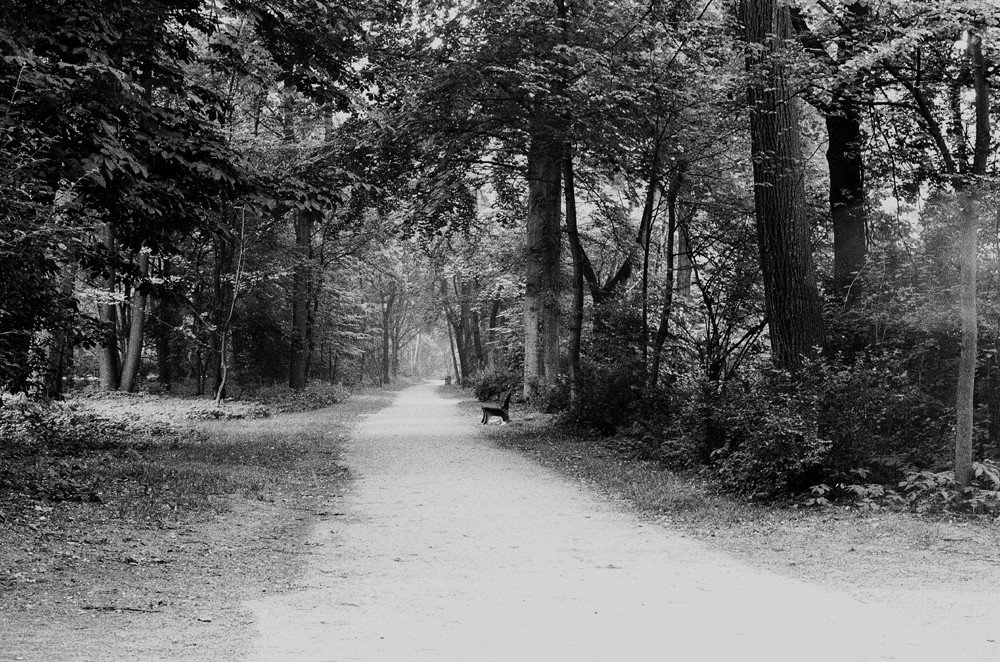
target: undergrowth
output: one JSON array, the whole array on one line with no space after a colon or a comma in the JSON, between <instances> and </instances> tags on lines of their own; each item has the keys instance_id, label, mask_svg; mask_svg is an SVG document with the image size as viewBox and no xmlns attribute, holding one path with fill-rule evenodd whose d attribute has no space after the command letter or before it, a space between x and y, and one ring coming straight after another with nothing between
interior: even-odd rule
<instances>
[{"instance_id":1,"label":"undergrowth","mask_svg":"<svg viewBox=\"0 0 1000 662\"><path fill-rule=\"evenodd\" d=\"M211 435L195 428L108 419L74 405L60 404L45 406L30 403L0 407L0 518L32 502L84 502L99 506L110 516L155 523L226 510L231 494L253 499L267 499L274 472L288 472L308 450L310 435L284 434L278 430L213 430Z\"/></svg>"},{"instance_id":2,"label":"undergrowth","mask_svg":"<svg viewBox=\"0 0 1000 662\"><path fill-rule=\"evenodd\" d=\"M808 506L828 506L835 502L850 503L864 510L877 510L882 508L905 509L919 514L964 513L1000 517L1000 463L990 460L973 463L974 479L970 486L963 488L955 481L954 471L910 471L895 489L876 484L821 484L813 486L803 503Z\"/></svg>"},{"instance_id":3,"label":"undergrowth","mask_svg":"<svg viewBox=\"0 0 1000 662\"><path fill-rule=\"evenodd\" d=\"M301 390L292 390L284 386L270 386L259 389L254 395L254 400L273 411L281 413L309 411L327 407L346 401L350 395L350 389L340 384L312 384Z\"/></svg>"}]
</instances>

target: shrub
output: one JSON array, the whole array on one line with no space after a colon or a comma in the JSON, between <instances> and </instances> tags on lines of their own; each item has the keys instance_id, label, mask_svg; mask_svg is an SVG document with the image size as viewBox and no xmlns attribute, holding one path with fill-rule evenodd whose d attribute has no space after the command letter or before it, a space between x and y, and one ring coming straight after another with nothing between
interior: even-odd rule
<instances>
[{"instance_id":1,"label":"shrub","mask_svg":"<svg viewBox=\"0 0 1000 662\"><path fill-rule=\"evenodd\" d=\"M763 371L752 378L727 384L724 392L714 396L704 389L692 408L703 421L699 445L710 453L710 463L719 476L736 490L765 498L821 485L854 485L861 474L872 483L891 484L898 481L908 469L932 467L948 449L949 414L945 406L911 383L896 354L872 358L857 355L850 364L830 360L811 363L795 376L777 371Z\"/></svg>"},{"instance_id":2,"label":"shrub","mask_svg":"<svg viewBox=\"0 0 1000 662\"><path fill-rule=\"evenodd\" d=\"M578 405L575 411L569 413L567 419L571 424L608 436L614 434L620 426L628 422L633 412L633 407L642 401L644 380L644 373L639 365L634 362L604 362L584 361L581 365L581 372L578 384Z\"/></svg>"},{"instance_id":3,"label":"shrub","mask_svg":"<svg viewBox=\"0 0 1000 662\"><path fill-rule=\"evenodd\" d=\"M875 480L895 483L906 468L933 466L948 448L947 438L951 423L950 411L943 404L911 383L901 357L896 353L875 357L858 356L851 364L828 361L814 363L803 373L801 388L813 393L817 401L817 423L821 434L832 441L828 470L833 480L845 481L853 470L860 468L868 469Z\"/></svg>"},{"instance_id":4,"label":"shrub","mask_svg":"<svg viewBox=\"0 0 1000 662\"><path fill-rule=\"evenodd\" d=\"M786 373L775 372L756 382L730 386L715 417L723 432L725 442L711 454L712 469L727 487L754 498L769 498L802 490L819 482L832 446L830 441L820 437L817 422L817 402L814 394L796 387L795 381Z\"/></svg>"},{"instance_id":5,"label":"shrub","mask_svg":"<svg viewBox=\"0 0 1000 662\"><path fill-rule=\"evenodd\" d=\"M505 368L492 366L483 370L475 377L472 385L474 393L479 401L498 401L509 392L516 390L520 382L520 375Z\"/></svg>"},{"instance_id":6,"label":"shrub","mask_svg":"<svg viewBox=\"0 0 1000 662\"><path fill-rule=\"evenodd\" d=\"M996 515L1000 514L1000 464L990 460L973 463L974 476L972 485L964 490L956 483L953 471L932 472L928 471L910 472L899 484L905 502L911 510L920 513L953 511Z\"/></svg>"}]
</instances>

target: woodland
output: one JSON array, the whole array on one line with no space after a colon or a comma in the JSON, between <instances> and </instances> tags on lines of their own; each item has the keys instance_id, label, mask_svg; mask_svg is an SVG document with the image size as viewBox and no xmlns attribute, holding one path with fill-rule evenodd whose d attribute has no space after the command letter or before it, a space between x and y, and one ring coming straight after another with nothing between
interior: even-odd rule
<instances>
[{"instance_id":1,"label":"woodland","mask_svg":"<svg viewBox=\"0 0 1000 662\"><path fill-rule=\"evenodd\" d=\"M321 384L389 384L403 379L448 377L494 403L513 391L516 406L550 412L585 440L615 438L622 451L679 471L698 472L751 499L803 496L817 506L838 499L873 507L883 502L994 512L1000 508L1000 217L993 121L999 118L1000 9L992 0L373 0L363 3L316 0L6 0L0 7L0 383L5 434L60 426L62 401L75 393L144 392L224 403L278 387L300 393Z\"/></svg>"}]
</instances>

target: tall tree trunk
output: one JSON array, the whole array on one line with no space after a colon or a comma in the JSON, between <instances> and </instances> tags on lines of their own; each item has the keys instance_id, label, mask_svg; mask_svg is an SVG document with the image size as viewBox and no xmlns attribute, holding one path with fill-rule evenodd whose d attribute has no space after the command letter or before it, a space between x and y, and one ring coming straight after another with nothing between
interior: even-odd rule
<instances>
[{"instance_id":1,"label":"tall tree trunk","mask_svg":"<svg viewBox=\"0 0 1000 662\"><path fill-rule=\"evenodd\" d=\"M560 223L561 201L560 197L562 146L550 127L540 121L531 139L528 157L528 167L526 285L524 309L525 346L524 351L524 397L529 398L536 396L539 390L546 393L556 382L559 366L559 261L561 244Z\"/></svg>"},{"instance_id":2,"label":"tall tree trunk","mask_svg":"<svg viewBox=\"0 0 1000 662\"><path fill-rule=\"evenodd\" d=\"M381 380L382 384L386 384L390 383L390 365L391 357L390 352L391 342L391 321L394 310L396 292L393 290L388 295L383 308L382 333L382 353Z\"/></svg>"},{"instance_id":3,"label":"tall tree trunk","mask_svg":"<svg viewBox=\"0 0 1000 662\"><path fill-rule=\"evenodd\" d=\"M977 275L978 263L979 188L982 184L978 180L986 174L991 142L990 104L986 65L982 50L981 35L970 29L967 41L969 62L975 96L976 133L971 173L974 178L966 186L964 182L959 191L959 210L962 215L960 316L961 320L961 352L956 397L956 411L955 478L962 487L969 487L973 477L973 454L975 373L978 355Z\"/></svg>"},{"instance_id":4,"label":"tall tree trunk","mask_svg":"<svg viewBox=\"0 0 1000 662\"><path fill-rule=\"evenodd\" d=\"M141 363L145 325L147 297L146 290L142 281L134 285L129 314L129 335L126 353L121 378L121 389L127 392L134 392L138 384L138 375ZM148 274L149 260L149 254L143 250L138 257L138 270L141 278L145 278Z\"/></svg>"},{"instance_id":5,"label":"tall tree trunk","mask_svg":"<svg viewBox=\"0 0 1000 662\"><path fill-rule=\"evenodd\" d=\"M446 324L448 332L449 342L453 367L455 375L456 383L461 384L461 374L459 367L454 338L452 329L452 325L449 320Z\"/></svg>"},{"instance_id":6,"label":"tall tree trunk","mask_svg":"<svg viewBox=\"0 0 1000 662\"><path fill-rule=\"evenodd\" d=\"M118 325L117 308L113 300L116 290L116 275L113 267L108 265L108 274L103 280L104 295L109 299L99 305L99 320L104 328L103 335L103 342L99 350L99 371L102 390L109 391L118 390L120 383L120 359L118 341ZM116 243L113 229L110 224L106 224L103 229L103 241L108 253L109 260L114 258L116 251Z\"/></svg>"},{"instance_id":7,"label":"tall tree trunk","mask_svg":"<svg viewBox=\"0 0 1000 662\"><path fill-rule=\"evenodd\" d=\"M790 30L789 8L774 0L742 0L742 13L748 50L750 127L753 162L756 224L773 358L777 366L794 370L800 367L804 358L815 355L815 349L824 345L824 326L809 238L810 231L805 214L804 176L797 105L787 83L782 55Z\"/></svg>"},{"instance_id":8,"label":"tall tree trunk","mask_svg":"<svg viewBox=\"0 0 1000 662\"><path fill-rule=\"evenodd\" d=\"M692 283L693 265L686 222L681 217L677 216L676 209L674 222L676 237L676 247L675 251L676 259L676 270L674 276L674 297L684 300L690 298L692 289Z\"/></svg>"},{"instance_id":9,"label":"tall tree trunk","mask_svg":"<svg viewBox=\"0 0 1000 662\"><path fill-rule=\"evenodd\" d=\"M295 229L297 261L293 272L291 351L289 370L289 386L293 389L300 390L305 388L307 379L308 349L311 283L311 246L314 221L313 213L309 211L301 211L295 215Z\"/></svg>"},{"instance_id":10,"label":"tall tree trunk","mask_svg":"<svg viewBox=\"0 0 1000 662\"><path fill-rule=\"evenodd\" d=\"M652 355L647 381L647 388L652 391L658 384L664 345L669 334L670 318L672 313L675 289L675 235L682 234L677 232L677 202L687 165L686 161L680 161L674 170L666 196L667 212L667 237L666 254L667 268L664 289L664 299L655 336L653 340ZM690 287L690 261L688 263L688 287Z\"/></svg>"},{"instance_id":11,"label":"tall tree trunk","mask_svg":"<svg viewBox=\"0 0 1000 662\"><path fill-rule=\"evenodd\" d=\"M568 343L568 372L570 392L570 411L575 412L579 409L580 399L580 364L584 306L583 250L578 231L572 147L567 145L563 168L565 187L565 213L568 243L571 251L573 267L572 288L572 303L567 325L569 334Z\"/></svg>"},{"instance_id":12,"label":"tall tree trunk","mask_svg":"<svg viewBox=\"0 0 1000 662\"><path fill-rule=\"evenodd\" d=\"M858 108L854 102L844 101L839 104L840 115L828 115L825 119L828 136L827 159L829 166L831 212L834 242L834 284L838 292L843 294L849 304L856 300L860 292L856 280L867 259L867 213L865 197L861 126Z\"/></svg>"},{"instance_id":13,"label":"tall tree trunk","mask_svg":"<svg viewBox=\"0 0 1000 662\"><path fill-rule=\"evenodd\" d=\"M959 369L956 390L956 411L957 415L955 457L955 478L961 486L969 486L972 478L972 459L974 428L974 403L975 375L978 351L977 275L978 263L978 205L974 195L962 191L958 203L961 216L960 269L960 299L961 343Z\"/></svg>"}]
</instances>

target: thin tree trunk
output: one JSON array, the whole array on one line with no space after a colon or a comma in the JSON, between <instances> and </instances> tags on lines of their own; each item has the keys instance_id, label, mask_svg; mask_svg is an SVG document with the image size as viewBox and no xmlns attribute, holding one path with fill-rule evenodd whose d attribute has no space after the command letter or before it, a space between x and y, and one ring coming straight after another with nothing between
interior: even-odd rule
<instances>
[{"instance_id":1,"label":"thin tree trunk","mask_svg":"<svg viewBox=\"0 0 1000 662\"><path fill-rule=\"evenodd\" d=\"M212 391L214 395L220 392L224 380L226 343L224 337L228 332L228 328L232 313L233 289L231 283L223 276L232 272L233 268L233 247L229 239L224 237L218 237L215 242L214 279L213 285L214 293L214 328L210 331L211 352L211 373L214 378Z\"/></svg>"},{"instance_id":2,"label":"thin tree trunk","mask_svg":"<svg viewBox=\"0 0 1000 662\"><path fill-rule=\"evenodd\" d=\"M381 378L382 384L390 384L390 335L391 319L393 314L396 294L395 289L389 293L383 308L382 339L382 355Z\"/></svg>"},{"instance_id":3,"label":"thin tree trunk","mask_svg":"<svg viewBox=\"0 0 1000 662\"><path fill-rule=\"evenodd\" d=\"M804 172L800 142L800 129L796 101L786 81L786 70L781 58L789 32L790 22L789 7L772 0L743 0L742 11L748 45L747 64L750 71L749 90L751 147L753 160L756 224L773 358L779 367L796 370L824 344L824 326L809 238L810 231L805 212Z\"/></svg>"},{"instance_id":4,"label":"thin tree trunk","mask_svg":"<svg viewBox=\"0 0 1000 662\"><path fill-rule=\"evenodd\" d=\"M452 326L450 322L446 323L448 332L452 361L455 375L456 383L461 384L461 374L456 353L454 337L452 331Z\"/></svg>"},{"instance_id":5,"label":"thin tree trunk","mask_svg":"<svg viewBox=\"0 0 1000 662\"><path fill-rule=\"evenodd\" d=\"M978 355L977 275L978 263L979 179L986 174L991 140L989 90L980 34L970 30L968 38L968 52L975 96L976 132L972 169L973 181L959 191L959 208L962 215L960 312L961 324L961 352L956 397L956 410L955 479L962 487L969 487L973 477L973 454L975 373Z\"/></svg>"},{"instance_id":6,"label":"thin tree trunk","mask_svg":"<svg viewBox=\"0 0 1000 662\"><path fill-rule=\"evenodd\" d=\"M120 383L120 359L118 343L118 327L117 308L112 299L116 292L116 277L114 268L108 264L108 273L103 282L104 293L109 300L99 305L99 320L104 328L103 339L104 343L99 349L99 370L102 389L106 391L118 390ZM108 253L109 259L113 259L116 252L116 244L113 230L110 224L106 224L103 229L103 241Z\"/></svg>"},{"instance_id":7,"label":"thin tree trunk","mask_svg":"<svg viewBox=\"0 0 1000 662\"><path fill-rule=\"evenodd\" d=\"M978 263L978 206L974 196L968 193L961 193L959 199L960 211L962 218L960 252L961 256L960 271L960 299L961 345L958 378L956 389L956 409L957 415L955 457L955 478L961 486L968 486L972 478L972 465L975 375L978 350L977 275Z\"/></svg>"},{"instance_id":8,"label":"thin tree trunk","mask_svg":"<svg viewBox=\"0 0 1000 662\"><path fill-rule=\"evenodd\" d=\"M676 261L676 267L674 277L674 297L685 300L691 297L693 266L686 223L681 217L675 215L675 221L676 247L675 251Z\"/></svg>"},{"instance_id":9,"label":"thin tree trunk","mask_svg":"<svg viewBox=\"0 0 1000 662\"><path fill-rule=\"evenodd\" d=\"M138 384L138 375L141 364L146 314L147 295L142 283L136 283L133 289L130 309L129 336L121 379L121 389L127 392L134 392ZM138 257L138 269L141 277L145 278L148 273L149 254L143 250Z\"/></svg>"},{"instance_id":10,"label":"thin tree trunk","mask_svg":"<svg viewBox=\"0 0 1000 662\"><path fill-rule=\"evenodd\" d=\"M228 311L219 320L217 333L220 333L219 352L219 379L215 391L215 405L219 406L226 395L226 388L229 380L230 364L229 360L231 329L244 272L246 240L246 224L245 209L240 212L240 233L238 239L239 254L236 261L234 279L231 285L222 289L229 294L228 305ZM227 261L230 271L232 268L232 253L228 252L229 257Z\"/></svg>"},{"instance_id":11,"label":"thin tree trunk","mask_svg":"<svg viewBox=\"0 0 1000 662\"><path fill-rule=\"evenodd\" d=\"M666 197L668 218L667 223L667 238L666 255L667 267L664 290L664 298L656 333L653 340L652 355L647 381L647 388L651 390L657 387L661 365L663 348L669 333L669 325L673 307L675 287L675 235L677 235L677 201L687 165L685 160L676 165ZM690 264L688 264L688 278L690 281Z\"/></svg>"},{"instance_id":12,"label":"thin tree trunk","mask_svg":"<svg viewBox=\"0 0 1000 662\"><path fill-rule=\"evenodd\" d=\"M572 147L567 145L563 168L565 184L565 213L568 243L571 251L573 266L572 289L572 303L567 325L569 334L568 345L568 364L570 395L570 410L575 413L579 407L581 341L582 337L584 302L583 250L580 240L577 221Z\"/></svg>"},{"instance_id":13,"label":"thin tree trunk","mask_svg":"<svg viewBox=\"0 0 1000 662\"><path fill-rule=\"evenodd\" d=\"M291 349L289 369L289 386L293 389L300 390L305 388L307 380L308 346L310 309L311 247L314 218L310 211L303 211L296 214L295 227L297 262L294 269L293 280L292 306Z\"/></svg>"}]
</instances>

